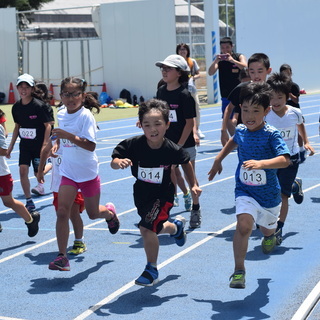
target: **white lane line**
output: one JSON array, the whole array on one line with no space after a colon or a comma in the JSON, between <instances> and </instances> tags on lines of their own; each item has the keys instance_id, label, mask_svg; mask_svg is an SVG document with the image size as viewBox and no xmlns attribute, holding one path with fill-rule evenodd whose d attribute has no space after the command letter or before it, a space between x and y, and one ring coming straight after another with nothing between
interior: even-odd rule
<instances>
[{"instance_id":1,"label":"white lane line","mask_svg":"<svg viewBox=\"0 0 320 320\"><path fill-rule=\"evenodd\" d=\"M235 227L236 222L231 224L199 241L187 248L158 265L159 270L169 264L180 258L204 244L210 240L221 234L225 231ZM132 287L135 286L135 279L126 284L122 287L115 291L105 298L90 308L85 311L73 320L82 320L88 317L103 306L119 296Z\"/></svg>"},{"instance_id":2,"label":"white lane line","mask_svg":"<svg viewBox=\"0 0 320 320\"><path fill-rule=\"evenodd\" d=\"M310 312L313 308L317 302L320 298L320 280L307 297L303 302L297 311L294 315L291 320L301 320L306 319Z\"/></svg>"}]
</instances>

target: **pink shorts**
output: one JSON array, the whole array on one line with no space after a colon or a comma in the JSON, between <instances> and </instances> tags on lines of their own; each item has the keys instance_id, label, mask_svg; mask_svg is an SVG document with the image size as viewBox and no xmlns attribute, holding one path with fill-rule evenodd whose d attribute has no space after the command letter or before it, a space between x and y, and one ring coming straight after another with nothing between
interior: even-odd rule
<instances>
[{"instance_id":1,"label":"pink shorts","mask_svg":"<svg viewBox=\"0 0 320 320\"><path fill-rule=\"evenodd\" d=\"M61 182L60 186L64 185L68 185L73 186L78 190L80 189L83 196L83 197L87 198L92 197L100 193L100 177L98 176L94 179L89 181L81 182L76 182L68 178L63 176L61 180Z\"/></svg>"},{"instance_id":2,"label":"pink shorts","mask_svg":"<svg viewBox=\"0 0 320 320\"><path fill-rule=\"evenodd\" d=\"M9 196L13 189L13 180L11 174L8 174L4 176L0 176L0 196Z\"/></svg>"}]
</instances>

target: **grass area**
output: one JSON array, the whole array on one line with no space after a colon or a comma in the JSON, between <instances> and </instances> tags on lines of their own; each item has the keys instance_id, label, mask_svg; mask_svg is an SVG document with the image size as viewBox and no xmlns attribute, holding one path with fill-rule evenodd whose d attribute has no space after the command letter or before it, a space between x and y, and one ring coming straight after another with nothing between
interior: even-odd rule
<instances>
[{"instance_id":1,"label":"grass area","mask_svg":"<svg viewBox=\"0 0 320 320\"><path fill-rule=\"evenodd\" d=\"M99 114L95 114L95 118L97 122L112 120L119 119L135 117L137 118L138 110L138 108L114 108L116 109L110 108L101 108ZM5 112L7 121L6 124L7 129L9 133L13 132L14 124L12 117L11 110L12 105L0 105L0 109L1 109ZM217 105L201 105L201 108L211 107ZM54 108L54 113L56 116L56 108Z\"/></svg>"}]
</instances>

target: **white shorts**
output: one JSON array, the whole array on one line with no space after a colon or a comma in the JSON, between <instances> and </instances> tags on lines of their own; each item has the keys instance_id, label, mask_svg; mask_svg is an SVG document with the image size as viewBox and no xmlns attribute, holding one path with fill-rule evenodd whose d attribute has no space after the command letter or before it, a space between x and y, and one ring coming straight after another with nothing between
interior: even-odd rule
<instances>
[{"instance_id":1,"label":"white shorts","mask_svg":"<svg viewBox=\"0 0 320 320\"><path fill-rule=\"evenodd\" d=\"M251 197L245 196L240 196L236 198L236 215L243 214L243 213L250 214L253 218L256 224L264 227L268 229L275 229L277 226L277 221L280 214L280 210L281 204L275 207L271 208L265 208L260 205L256 200ZM254 225L253 229L255 229L255 223Z\"/></svg>"}]
</instances>

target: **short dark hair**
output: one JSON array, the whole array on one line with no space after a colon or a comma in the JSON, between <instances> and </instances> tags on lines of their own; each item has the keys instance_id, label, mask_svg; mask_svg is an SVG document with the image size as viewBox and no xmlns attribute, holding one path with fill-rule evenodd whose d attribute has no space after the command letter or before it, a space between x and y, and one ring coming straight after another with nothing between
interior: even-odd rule
<instances>
[{"instance_id":1,"label":"short dark hair","mask_svg":"<svg viewBox=\"0 0 320 320\"><path fill-rule=\"evenodd\" d=\"M264 65L266 69L269 69L270 67L270 62L269 58L266 54L262 53L254 53L248 60L248 69L250 65L250 64L256 62L260 62Z\"/></svg>"},{"instance_id":2,"label":"short dark hair","mask_svg":"<svg viewBox=\"0 0 320 320\"><path fill-rule=\"evenodd\" d=\"M270 105L271 89L270 85L264 82L251 82L243 87L241 90L240 95L240 104L243 104L243 102L249 102L252 104L259 105L263 106L264 109L267 109Z\"/></svg>"},{"instance_id":3,"label":"short dark hair","mask_svg":"<svg viewBox=\"0 0 320 320\"><path fill-rule=\"evenodd\" d=\"M292 83L290 79L286 74L282 73L272 73L269 77L267 81L273 91L280 93L284 93L286 96L287 100L288 100L291 89Z\"/></svg>"},{"instance_id":4,"label":"short dark hair","mask_svg":"<svg viewBox=\"0 0 320 320\"><path fill-rule=\"evenodd\" d=\"M140 124L142 124L143 120L145 114L153 109L159 111L162 115L165 122L166 123L170 122L169 121L169 109L168 104L164 101L157 99L151 99L147 101L142 103L141 103L139 107L138 116Z\"/></svg>"},{"instance_id":5,"label":"short dark hair","mask_svg":"<svg viewBox=\"0 0 320 320\"><path fill-rule=\"evenodd\" d=\"M223 44L227 43L231 45L232 46L233 45L232 40L230 37L223 37L222 39L221 37L220 44L220 45Z\"/></svg>"},{"instance_id":6,"label":"short dark hair","mask_svg":"<svg viewBox=\"0 0 320 320\"><path fill-rule=\"evenodd\" d=\"M280 67L280 73L284 71L289 70L292 74L292 70L290 65L286 64L282 64Z\"/></svg>"}]
</instances>

